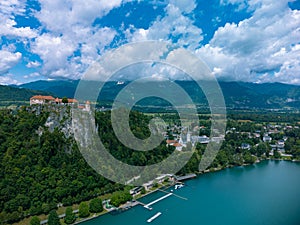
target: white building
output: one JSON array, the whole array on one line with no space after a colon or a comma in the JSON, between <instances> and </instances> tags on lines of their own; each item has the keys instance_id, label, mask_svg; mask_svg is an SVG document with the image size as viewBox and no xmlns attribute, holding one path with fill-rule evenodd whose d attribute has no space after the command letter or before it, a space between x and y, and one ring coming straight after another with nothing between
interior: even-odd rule
<instances>
[{"instance_id":1,"label":"white building","mask_svg":"<svg viewBox=\"0 0 300 225\"><path fill-rule=\"evenodd\" d=\"M250 150L251 146L247 143L242 143L241 148L241 149L246 150Z\"/></svg>"},{"instance_id":2,"label":"white building","mask_svg":"<svg viewBox=\"0 0 300 225\"><path fill-rule=\"evenodd\" d=\"M55 102L55 98L51 96L47 96L37 95L30 98L30 105L42 104L46 104L53 103Z\"/></svg>"},{"instance_id":3,"label":"white building","mask_svg":"<svg viewBox=\"0 0 300 225\"><path fill-rule=\"evenodd\" d=\"M273 140L272 139L270 136L267 135L263 137L263 141L265 142L269 142Z\"/></svg>"}]
</instances>

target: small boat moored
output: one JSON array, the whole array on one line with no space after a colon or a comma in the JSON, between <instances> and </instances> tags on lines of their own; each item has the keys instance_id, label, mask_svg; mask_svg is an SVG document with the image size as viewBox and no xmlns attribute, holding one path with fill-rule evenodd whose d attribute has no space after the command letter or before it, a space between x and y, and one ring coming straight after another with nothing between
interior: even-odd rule
<instances>
[{"instance_id":1,"label":"small boat moored","mask_svg":"<svg viewBox=\"0 0 300 225\"><path fill-rule=\"evenodd\" d=\"M176 189L180 189L180 188L184 187L184 183L178 183L180 184L176 184L174 188L176 191Z\"/></svg>"}]
</instances>

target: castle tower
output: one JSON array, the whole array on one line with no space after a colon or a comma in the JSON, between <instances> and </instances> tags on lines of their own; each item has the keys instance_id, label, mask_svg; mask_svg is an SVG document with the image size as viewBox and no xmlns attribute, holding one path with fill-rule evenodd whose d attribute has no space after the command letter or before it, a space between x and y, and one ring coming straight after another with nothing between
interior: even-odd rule
<instances>
[{"instance_id":1,"label":"castle tower","mask_svg":"<svg viewBox=\"0 0 300 225\"><path fill-rule=\"evenodd\" d=\"M89 112L90 110L90 102L88 101L86 101L85 106L85 110Z\"/></svg>"}]
</instances>

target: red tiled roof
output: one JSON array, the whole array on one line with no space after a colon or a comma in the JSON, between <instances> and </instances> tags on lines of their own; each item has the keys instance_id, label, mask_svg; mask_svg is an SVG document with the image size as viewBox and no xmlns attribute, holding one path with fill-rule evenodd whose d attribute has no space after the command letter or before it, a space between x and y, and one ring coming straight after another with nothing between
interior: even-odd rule
<instances>
[{"instance_id":1,"label":"red tiled roof","mask_svg":"<svg viewBox=\"0 0 300 225\"><path fill-rule=\"evenodd\" d=\"M76 103L79 102L75 99L69 99L68 97L68 103ZM60 103L62 103L62 99L57 98L56 97L55 102Z\"/></svg>"},{"instance_id":2,"label":"red tiled roof","mask_svg":"<svg viewBox=\"0 0 300 225\"><path fill-rule=\"evenodd\" d=\"M167 140L167 142L166 140L167 144L176 143L176 140Z\"/></svg>"},{"instance_id":3,"label":"red tiled roof","mask_svg":"<svg viewBox=\"0 0 300 225\"><path fill-rule=\"evenodd\" d=\"M181 144L177 142L178 143L174 143L173 146L176 147L181 147L182 145Z\"/></svg>"},{"instance_id":4,"label":"red tiled roof","mask_svg":"<svg viewBox=\"0 0 300 225\"><path fill-rule=\"evenodd\" d=\"M76 103L79 102L75 99L68 99L68 103Z\"/></svg>"},{"instance_id":5,"label":"red tiled roof","mask_svg":"<svg viewBox=\"0 0 300 225\"><path fill-rule=\"evenodd\" d=\"M46 100L52 101L51 100L53 101L54 99L55 101L54 97L50 96L47 96L37 95L30 98L31 99Z\"/></svg>"}]
</instances>

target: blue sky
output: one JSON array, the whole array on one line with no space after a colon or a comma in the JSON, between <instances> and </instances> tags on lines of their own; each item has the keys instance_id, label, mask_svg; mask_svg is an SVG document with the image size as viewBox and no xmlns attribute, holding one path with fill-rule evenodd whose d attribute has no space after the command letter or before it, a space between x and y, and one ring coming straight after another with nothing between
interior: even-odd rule
<instances>
[{"instance_id":1,"label":"blue sky","mask_svg":"<svg viewBox=\"0 0 300 225\"><path fill-rule=\"evenodd\" d=\"M253 82L282 82L300 85L300 1L284 0L173 0L167 1L89 0L4 0L0 2L0 84L18 84L43 79L56 79L60 78L79 79L87 68L100 56L109 50L130 42L149 40L164 40L189 50L202 59L210 68L217 78L224 80L233 80Z\"/></svg>"}]
</instances>

